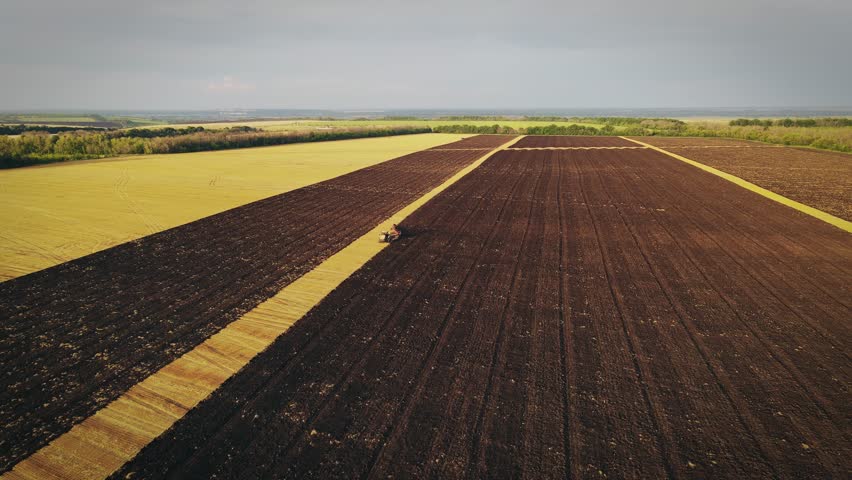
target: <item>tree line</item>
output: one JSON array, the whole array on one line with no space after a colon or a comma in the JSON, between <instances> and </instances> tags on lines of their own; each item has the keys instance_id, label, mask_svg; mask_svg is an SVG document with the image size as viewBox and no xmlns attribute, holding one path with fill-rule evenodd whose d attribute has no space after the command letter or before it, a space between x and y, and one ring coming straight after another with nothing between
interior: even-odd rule
<instances>
[{"instance_id":1,"label":"tree line","mask_svg":"<svg viewBox=\"0 0 852 480\"><path fill-rule=\"evenodd\" d=\"M356 127L321 130L271 132L244 126L233 127L220 130L206 130L202 127L114 130L71 127L50 127L60 129L53 134L45 130L23 130L18 137L0 136L0 168L6 168L62 161L140 154L180 153L333 140L433 132L471 134L582 135L665 136L727 137L781 144L806 146L852 153L852 136L846 127L852 126L852 120L839 118L773 120L771 125L762 120L739 119L728 123L700 122L687 123L672 119L647 119L624 117L593 117L582 123L605 123L602 127L563 123L515 128L497 123L485 126L462 124L427 127Z\"/></svg>"},{"instance_id":2,"label":"tree line","mask_svg":"<svg viewBox=\"0 0 852 480\"><path fill-rule=\"evenodd\" d=\"M20 125L0 125L0 135L21 135L27 133L43 133L54 134L70 132L100 132L105 134L110 138L120 138L124 137L135 138L150 138L179 136L188 134L204 132L206 128L199 126L192 126L181 128L168 127L158 128L134 128L123 130L98 127L64 126L32 125L18 124ZM237 126L224 129L233 132L243 132L260 131L255 128L247 126Z\"/></svg>"},{"instance_id":3,"label":"tree line","mask_svg":"<svg viewBox=\"0 0 852 480\"><path fill-rule=\"evenodd\" d=\"M593 126L572 124L568 125L558 124L517 128L496 124L490 126L456 125L434 127L433 131L444 133L480 134L509 133L533 135L613 135L628 136L711 137L733 138L794 146L806 146L843 152L852 152L852 135L848 129L804 126L786 126L783 122L768 126L734 126L709 122L687 123L681 121L668 119L643 119L637 123L629 122L616 128L613 124L609 123L599 128ZM815 119L818 124L821 119Z\"/></svg>"},{"instance_id":4,"label":"tree line","mask_svg":"<svg viewBox=\"0 0 852 480\"><path fill-rule=\"evenodd\" d=\"M181 153L279 145L285 144L426 133L432 132L429 127L345 128L329 130L289 131L264 131L246 127L233 127L225 130L204 130L167 136L149 137L128 135L125 131L117 136L114 132L94 132L76 131L52 135L45 133L28 133L16 138L10 137L0 137L0 169L63 161L109 157L124 155Z\"/></svg>"},{"instance_id":5,"label":"tree line","mask_svg":"<svg viewBox=\"0 0 852 480\"><path fill-rule=\"evenodd\" d=\"M852 118L841 118L827 117L825 118L812 118L794 119L788 118L772 120L773 119L751 119L741 118L733 120L729 122L729 126L756 126L769 127L773 126L790 127L847 127L852 126Z\"/></svg>"},{"instance_id":6,"label":"tree line","mask_svg":"<svg viewBox=\"0 0 852 480\"><path fill-rule=\"evenodd\" d=\"M37 125L31 125L20 124L16 125L0 125L0 135L19 135L31 132L40 132L53 134L76 131L104 131L104 128L100 127L59 126Z\"/></svg>"},{"instance_id":7,"label":"tree line","mask_svg":"<svg viewBox=\"0 0 852 480\"><path fill-rule=\"evenodd\" d=\"M456 125L445 125L433 127L431 130L436 133L484 134L515 134L519 133L518 130L510 126L496 124L488 126L481 126L465 124L460 124Z\"/></svg>"}]
</instances>

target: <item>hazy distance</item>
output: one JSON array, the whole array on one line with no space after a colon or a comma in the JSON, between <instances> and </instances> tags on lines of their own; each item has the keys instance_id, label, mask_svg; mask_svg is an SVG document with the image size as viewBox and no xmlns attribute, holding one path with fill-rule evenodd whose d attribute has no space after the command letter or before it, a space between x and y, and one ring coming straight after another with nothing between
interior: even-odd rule
<instances>
[{"instance_id":1,"label":"hazy distance","mask_svg":"<svg viewBox=\"0 0 852 480\"><path fill-rule=\"evenodd\" d=\"M194 109L259 108L335 109L502 109L852 106L852 63L849 51L849 26L852 22L852 2L820 0L719 0L712 2L642 1L579 2L569 1L432 1L428 2L336 1L101 1L6 0L0 18L0 110L53 109Z\"/></svg>"}]
</instances>

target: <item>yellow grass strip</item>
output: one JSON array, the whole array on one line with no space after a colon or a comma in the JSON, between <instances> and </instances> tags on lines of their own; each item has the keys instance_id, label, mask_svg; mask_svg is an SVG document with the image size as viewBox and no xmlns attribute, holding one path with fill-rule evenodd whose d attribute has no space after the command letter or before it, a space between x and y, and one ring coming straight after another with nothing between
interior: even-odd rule
<instances>
[{"instance_id":1,"label":"yellow grass strip","mask_svg":"<svg viewBox=\"0 0 852 480\"><path fill-rule=\"evenodd\" d=\"M107 477L136 455L141 449L164 432L268 346L354 272L389 244L378 243L378 235L392 223L399 223L410 214L480 165L495 152L506 148L522 137L518 137L487 154L440 185L393 215L384 222L340 251L260 305L233 322L198 346L133 387L119 398L15 466L3 479L101 479Z\"/></svg>"},{"instance_id":2,"label":"yellow grass strip","mask_svg":"<svg viewBox=\"0 0 852 480\"><path fill-rule=\"evenodd\" d=\"M492 149L487 147L482 147L480 148L432 148L428 150L433 151L485 151L489 151Z\"/></svg>"},{"instance_id":3,"label":"yellow grass strip","mask_svg":"<svg viewBox=\"0 0 852 480\"><path fill-rule=\"evenodd\" d=\"M800 203L754 184L738 177L663 149L637 140L625 137L620 137L660 152L725 179L751 191L770 199L821 220L852 234L852 222L850 222L804 204Z\"/></svg>"},{"instance_id":4,"label":"yellow grass strip","mask_svg":"<svg viewBox=\"0 0 852 480\"><path fill-rule=\"evenodd\" d=\"M512 150L591 150L624 149L643 149L647 147L635 146L575 146L573 147L513 147Z\"/></svg>"},{"instance_id":5,"label":"yellow grass strip","mask_svg":"<svg viewBox=\"0 0 852 480\"><path fill-rule=\"evenodd\" d=\"M734 148L785 148L785 145L667 145L666 148L674 148L697 149Z\"/></svg>"}]
</instances>

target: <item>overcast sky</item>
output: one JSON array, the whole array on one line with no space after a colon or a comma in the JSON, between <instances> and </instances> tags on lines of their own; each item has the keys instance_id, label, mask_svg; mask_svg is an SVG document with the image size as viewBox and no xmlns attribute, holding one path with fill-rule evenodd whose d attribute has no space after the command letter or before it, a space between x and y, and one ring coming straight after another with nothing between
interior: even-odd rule
<instances>
[{"instance_id":1,"label":"overcast sky","mask_svg":"<svg viewBox=\"0 0 852 480\"><path fill-rule=\"evenodd\" d=\"M89 0L4 0L0 6L0 110L29 109L405 108L639 108L782 106L852 106L852 1L827 0L575 1L409 1Z\"/></svg>"}]
</instances>

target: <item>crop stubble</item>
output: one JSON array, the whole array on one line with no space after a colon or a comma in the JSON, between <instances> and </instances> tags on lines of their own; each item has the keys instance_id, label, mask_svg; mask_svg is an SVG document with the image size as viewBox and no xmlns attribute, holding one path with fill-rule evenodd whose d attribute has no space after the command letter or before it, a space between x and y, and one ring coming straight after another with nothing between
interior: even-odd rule
<instances>
[{"instance_id":1,"label":"crop stubble","mask_svg":"<svg viewBox=\"0 0 852 480\"><path fill-rule=\"evenodd\" d=\"M655 477L840 476L850 468L848 384L852 255L847 233L651 150L593 151L511 151L499 153L409 218L408 225L418 234L380 253L223 387L116 474L222 476L326 477L331 476L561 477L565 476Z\"/></svg>"}]
</instances>

